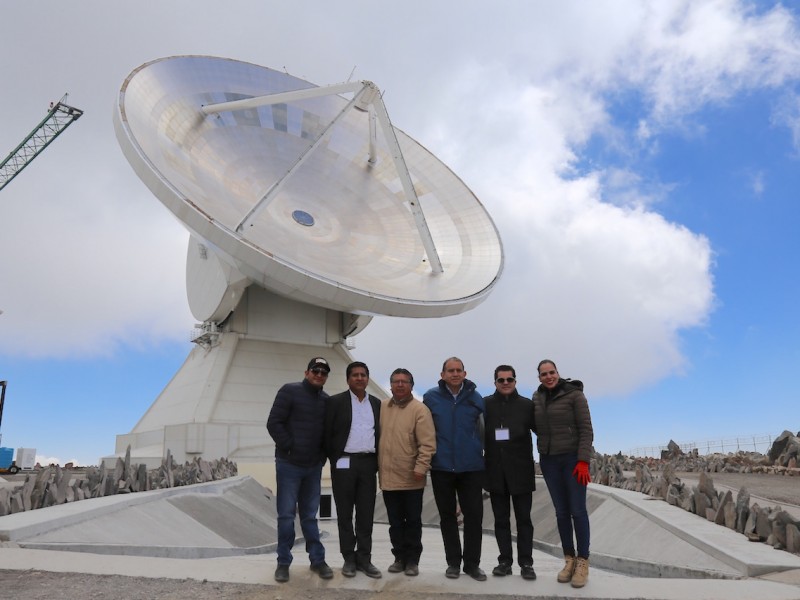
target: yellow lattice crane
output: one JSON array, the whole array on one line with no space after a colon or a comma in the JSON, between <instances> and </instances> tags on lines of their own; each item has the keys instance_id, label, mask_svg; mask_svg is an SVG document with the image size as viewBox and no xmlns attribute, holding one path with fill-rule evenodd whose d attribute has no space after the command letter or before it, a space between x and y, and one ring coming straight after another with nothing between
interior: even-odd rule
<instances>
[{"instance_id":1,"label":"yellow lattice crane","mask_svg":"<svg viewBox=\"0 0 800 600\"><path fill-rule=\"evenodd\" d=\"M0 191L57 137L71 124L83 114L82 110L66 105L67 95L66 93L59 102L50 104L49 111L47 115L21 143L0 163Z\"/></svg>"}]
</instances>

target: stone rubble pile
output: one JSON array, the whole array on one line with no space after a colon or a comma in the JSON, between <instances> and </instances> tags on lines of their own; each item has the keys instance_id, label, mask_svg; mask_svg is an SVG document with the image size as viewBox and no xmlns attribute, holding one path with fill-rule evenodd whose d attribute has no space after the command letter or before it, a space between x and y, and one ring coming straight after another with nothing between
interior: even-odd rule
<instances>
[{"instance_id":1,"label":"stone rubble pile","mask_svg":"<svg viewBox=\"0 0 800 600\"><path fill-rule=\"evenodd\" d=\"M756 503L750 504L750 493L743 486L734 499L731 491L716 491L710 473L719 472L748 473L776 473L788 476L800 476L797 463L800 452L800 436L786 431L775 440L766 456L759 453L739 452L734 454L701 456L695 451L689 454L683 453L672 440L660 459L595 454L591 461L590 470L593 483L644 493L746 535L750 540L766 543L778 549L800 554L800 522L779 506L761 507ZM699 483L690 489L674 474L678 471L699 473Z\"/></svg>"},{"instance_id":2,"label":"stone rubble pile","mask_svg":"<svg viewBox=\"0 0 800 600\"><path fill-rule=\"evenodd\" d=\"M53 465L41 469L35 473L27 475L23 484L12 489L0 489L0 516L92 498L189 485L224 479L238 474L237 464L223 458L208 462L199 457L182 465L175 464L169 449L160 467L148 471L145 464L131 464L129 445L124 459L118 457L114 470L106 470L94 466L86 468L85 479L76 479L70 470Z\"/></svg>"},{"instance_id":3,"label":"stone rubble pile","mask_svg":"<svg viewBox=\"0 0 800 600\"><path fill-rule=\"evenodd\" d=\"M788 472L794 470L796 475L800 460L800 431L796 436L788 431L784 431L774 442L767 455L772 464L778 468L783 468L787 470L787 474L793 474Z\"/></svg>"}]
</instances>

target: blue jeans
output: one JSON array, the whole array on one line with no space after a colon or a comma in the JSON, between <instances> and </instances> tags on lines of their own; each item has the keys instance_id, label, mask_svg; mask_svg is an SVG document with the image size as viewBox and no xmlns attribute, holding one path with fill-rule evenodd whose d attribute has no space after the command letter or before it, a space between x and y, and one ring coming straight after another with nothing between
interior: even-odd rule
<instances>
[{"instance_id":1,"label":"blue jeans","mask_svg":"<svg viewBox=\"0 0 800 600\"><path fill-rule=\"evenodd\" d=\"M277 561L279 565L289 565L293 562L291 550L295 542L295 514L299 510L300 522L311 564L316 564L325 560L325 549L321 542L317 518L320 502L322 464L311 467L301 467L294 465L283 459L276 459L278 532Z\"/></svg>"},{"instance_id":2,"label":"blue jeans","mask_svg":"<svg viewBox=\"0 0 800 600\"><path fill-rule=\"evenodd\" d=\"M561 454L559 455L540 455L540 467L555 509L558 529L562 547L565 554L575 555L575 542L573 542L573 526L577 550L577 556L589 558L590 532L589 520L586 504L586 486L581 485L572 474L577 462L577 454Z\"/></svg>"}]
</instances>

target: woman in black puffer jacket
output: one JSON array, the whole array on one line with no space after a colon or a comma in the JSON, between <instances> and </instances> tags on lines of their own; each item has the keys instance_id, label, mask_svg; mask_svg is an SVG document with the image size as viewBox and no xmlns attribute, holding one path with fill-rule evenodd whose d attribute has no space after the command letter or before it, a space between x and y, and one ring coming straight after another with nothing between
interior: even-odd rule
<instances>
[{"instance_id":1,"label":"woman in black puffer jacket","mask_svg":"<svg viewBox=\"0 0 800 600\"><path fill-rule=\"evenodd\" d=\"M589 465L593 439L593 431L587 399L583 393L583 384L579 381L560 379L555 362L543 359L538 366L540 385L533 396L538 451L540 455L540 466L555 509L558 529L565 558L565 565L558 575L558 582L571 582L573 587L583 587L588 579L590 530L586 501L586 487L590 480ZM575 548L577 541L577 557Z\"/></svg>"}]
</instances>

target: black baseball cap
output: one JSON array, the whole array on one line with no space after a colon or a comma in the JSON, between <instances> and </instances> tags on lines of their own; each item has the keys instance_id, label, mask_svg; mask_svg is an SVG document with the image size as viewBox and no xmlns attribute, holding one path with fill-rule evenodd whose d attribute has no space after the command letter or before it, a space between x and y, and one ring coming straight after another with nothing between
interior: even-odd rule
<instances>
[{"instance_id":1,"label":"black baseball cap","mask_svg":"<svg viewBox=\"0 0 800 600\"><path fill-rule=\"evenodd\" d=\"M308 364L307 370L318 369L322 369L329 373L331 369L328 362L325 358L320 357L312 358Z\"/></svg>"}]
</instances>

